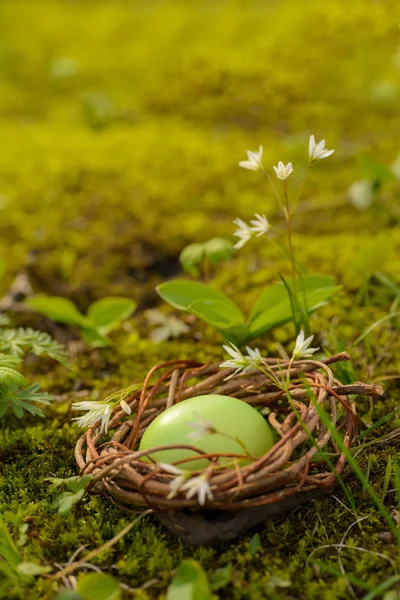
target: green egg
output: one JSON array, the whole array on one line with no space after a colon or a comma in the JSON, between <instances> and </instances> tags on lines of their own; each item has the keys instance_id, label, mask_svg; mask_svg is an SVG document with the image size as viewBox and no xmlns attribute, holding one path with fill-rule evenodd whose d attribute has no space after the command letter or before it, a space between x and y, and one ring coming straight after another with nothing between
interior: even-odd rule
<instances>
[{"instance_id":1,"label":"green egg","mask_svg":"<svg viewBox=\"0 0 400 600\"><path fill-rule=\"evenodd\" d=\"M208 453L221 453L244 454L243 446L234 438L239 439L248 450L250 456L255 459L262 457L274 444L272 433L268 424L259 412L247 403L232 397L220 395L203 395L183 401L169 408L162 413L149 425L142 438L139 450L145 450L164 445L184 444L194 446ZM181 459L196 456L197 452L187 449L175 449L171 450L162 450L151 454L152 458L158 462L173 463ZM200 439L196 441L186 437L189 433L194 431L193 423L203 423L205 419L218 433L208 433ZM206 468L210 463L208 459L198 459L181 464L182 469L194 470ZM233 466L231 458L220 459L220 464L229 463ZM252 461L249 459L239 459L242 465Z\"/></svg>"}]
</instances>

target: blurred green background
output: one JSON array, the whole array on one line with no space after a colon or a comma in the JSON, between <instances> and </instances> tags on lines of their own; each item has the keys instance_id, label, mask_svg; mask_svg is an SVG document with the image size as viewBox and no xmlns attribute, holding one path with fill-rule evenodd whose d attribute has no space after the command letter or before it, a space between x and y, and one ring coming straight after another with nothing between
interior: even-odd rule
<instances>
[{"instance_id":1,"label":"blurred green background","mask_svg":"<svg viewBox=\"0 0 400 600\"><path fill-rule=\"evenodd\" d=\"M234 217L250 218L254 212L265 212L273 223L277 218L274 197L262 178L237 167L247 150L263 144L266 167L292 160L295 170L290 182L295 189L304 175L309 134L326 138L328 147L337 149L332 158L317 164L304 191L304 203L296 222L304 265L345 278L350 255L383 229L385 239L398 244L399 187L390 170L399 155L400 43L395 0L331 0L321 3L295 0L197 1L132 1L2 0L0 7L0 251L7 261L8 283L19 270L26 267L37 291L70 296L81 305L107 293L124 293L152 304L154 283L178 271L177 254L188 243L217 235L232 236ZM361 211L350 204L345 192L355 180L379 179L379 194L368 211ZM391 246L381 259L397 270ZM275 277L278 267L273 262L264 278Z\"/></svg>"},{"instance_id":2,"label":"blurred green background","mask_svg":"<svg viewBox=\"0 0 400 600\"><path fill-rule=\"evenodd\" d=\"M186 244L219 235L233 240L233 218L251 219L254 212L265 213L273 225L282 222L278 205L261 174L240 169L237 163L263 143L265 167L293 161L294 172L288 183L292 193L301 187L306 166L310 133L336 150L332 157L314 164L293 223L303 269L334 276L344 287L311 322L318 344L332 352L346 347L352 354L358 379L393 378L390 395L372 404L359 400L363 428L398 407L397 379L400 366L400 341L394 320L385 318L397 292L369 277L378 270L395 282L400 280L400 42L398 0L213 0L206 1L56 0L0 0L0 259L4 260L3 295L18 274L26 271L35 291L69 297L84 311L92 300L117 293L139 301L139 310L108 351L72 350L76 371L29 360L24 364L31 378L59 396L43 421L9 419L1 432L0 508L10 523L29 522L28 540L23 549L25 558L42 564L65 563L83 543L91 549L114 537L132 518L102 498L93 496L65 521L53 513L45 477L68 477L78 473L72 450L79 434L71 419L70 403L83 392L100 401L111 391L141 380L152 364L179 357L221 358L220 339L199 323L192 324L192 336L157 345L147 339L141 309L158 304L155 284L180 273L179 253ZM356 519L340 489L337 498L327 497L270 521L260 531L261 544L253 553L250 535L224 547L192 549L167 536L151 518L143 520L122 542L99 557L96 563L132 588L124 595L144 600L164 597L174 570L183 558L195 557L209 573L232 562L234 571L225 598L291 598L332 600L349 598L348 580L340 573L336 552L328 544L339 543ZM386 526L355 477L348 479L360 513L369 516L346 540L381 554L342 552L346 572L373 587L393 575L397 548L378 536ZM245 310L263 286L287 268L265 237L257 244L247 244L226 267L216 267L216 282ZM399 450L388 447L360 457L361 467L381 495L386 466ZM260 340L260 349L276 352L279 343L293 342L293 327L286 326ZM53 599L53 585L43 578L30 587L31 599ZM370 205L363 210L354 205L354 183L367 181ZM387 320L361 344L352 343L381 316ZM306 561L315 548L327 571ZM34 315L13 316L17 324L35 325ZM393 418L386 431L400 425Z\"/></svg>"}]
</instances>

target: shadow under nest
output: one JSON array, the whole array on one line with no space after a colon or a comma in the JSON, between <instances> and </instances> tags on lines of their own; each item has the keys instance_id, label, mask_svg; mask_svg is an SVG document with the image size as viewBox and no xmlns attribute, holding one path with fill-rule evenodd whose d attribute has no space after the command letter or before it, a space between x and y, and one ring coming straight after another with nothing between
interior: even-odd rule
<instances>
[{"instance_id":1,"label":"shadow under nest","mask_svg":"<svg viewBox=\"0 0 400 600\"><path fill-rule=\"evenodd\" d=\"M75 456L82 473L94 475L89 488L99 492L124 511L137 513L142 508L150 509L166 528L189 544L198 545L227 541L239 536L270 516L280 513L333 490L346 465L345 451L339 449L332 438L332 427L339 431L346 449L350 448L357 431L355 407L348 395L382 396L383 391L380 386L360 382L344 385L334 377L330 364L351 359L345 351L322 361L303 359L296 361L265 358L266 372L254 371L235 374L233 369L220 369L220 364L204 364L189 360L175 360L153 367L147 375L143 385L123 398L133 412L128 416L118 403L114 410L108 428L114 431L112 436L99 432L97 422L76 443ZM257 408L269 408L268 422L275 429L277 441L265 455L249 464L241 465L232 454L233 467L227 468L217 464L219 455L206 453L192 445L171 445L138 452L140 440L147 427L164 410L183 400L204 394L225 394L239 399ZM164 471L160 465L151 459L151 453L161 449L190 449L210 461L207 474L212 497L201 506L197 497L188 498L179 490L172 497L170 485L174 476ZM277 379L288 382L285 390L277 386ZM324 457L324 453L330 453L329 466ZM145 453L150 462L140 460Z\"/></svg>"}]
</instances>

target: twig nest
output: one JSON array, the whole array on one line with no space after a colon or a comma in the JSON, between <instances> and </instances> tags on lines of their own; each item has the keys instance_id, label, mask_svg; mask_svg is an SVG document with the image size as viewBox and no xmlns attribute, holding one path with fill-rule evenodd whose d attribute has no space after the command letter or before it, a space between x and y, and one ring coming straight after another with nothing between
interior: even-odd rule
<instances>
[{"instance_id":1,"label":"twig nest","mask_svg":"<svg viewBox=\"0 0 400 600\"><path fill-rule=\"evenodd\" d=\"M93 474L92 486L125 511L135 512L143 507L152 509L167 527L190 543L205 543L235 537L270 514L274 514L331 490L346 464L346 455L337 448L331 437L332 426L341 432L345 448L350 448L356 429L355 407L347 396L353 393L379 397L383 392L379 385L358 383L344 385L336 379L329 365L342 360L349 360L348 354L344 352L323 361L305 360L292 362L276 359L265 359L270 375L257 371L233 375L233 370L221 369L219 364L205 365L194 361L178 360L155 366L148 374L142 388L123 398L133 412L128 416L119 406L115 409L109 424L109 434L99 433L94 426L78 440L75 451L76 459L82 472ZM202 447L200 440L175 440L174 435L154 438L151 430L169 412L185 414L182 402L189 399L194 404L202 397L210 395L228 396L240 401L239 432L243 438L247 424L245 414L251 407L268 413L269 426L275 430L275 444L265 435L265 448L260 452L261 446L247 448L252 459L244 457L243 447L238 454L237 445L221 453L221 447ZM287 381L286 389L278 388L273 373ZM324 459L324 453L330 453L330 469ZM209 422L217 429L223 426L223 422ZM257 411L254 416L263 421L264 417ZM196 458L187 459L183 451ZM153 442L162 444L151 448ZM253 425L248 427L249 438ZM185 467L185 461L193 465ZM231 417L227 410L226 419Z\"/></svg>"}]
</instances>

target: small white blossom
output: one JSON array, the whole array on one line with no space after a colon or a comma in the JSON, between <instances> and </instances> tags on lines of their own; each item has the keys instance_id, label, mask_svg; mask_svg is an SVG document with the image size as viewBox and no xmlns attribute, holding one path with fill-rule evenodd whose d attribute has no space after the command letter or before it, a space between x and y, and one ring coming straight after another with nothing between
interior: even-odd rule
<instances>
[{"instance_id":1,"label":"small white blossom","mask_svg":"<svg viewBox=\"0 0 400 600\"><path fill-rule=\"evenodd\" d=\"M165 463L157 463L165 472L178 476L169 482L169 487L171 491L167 497L167 499L171 499L177 495L185 481L191 476L191 472L186 470L182 470L175 466Z\"/></svg>"},{"instance_id":2,"label":"small white blossom","mask_svg":"<svg viewBox=\"0 0 400 600\"><path fill-rule=\"evenodd\" d=\"M329 150L325 149L325 139L321 140L317 145L315 141L314 135L311 135L309 139L309 158L310 164L316 160L322 159L327 157L333 154L335 150Z\"/></svg>"},{"instance_id":3,"label":"small white blossom","mask_svg":"<svg viewBox=\"0 0 400 600\"><path fill-rule=\"evenodd\" d=\"M220 364L220 368L232 368L236 369L232 376L243 370L244 371L254 368L263 364L263 359L260 352L257 347L253 350L247 346L246 349L249 355L243 355L241 351L231 342L229 346L224 344L223 348L232 358Z\"/></svg>"},{"instance_id":4,"label":"small white blossom","mask_svg":"<svg viewBox=\"0 0 400 600\"><path fill-rule=\"evenodd\" d=\"M240 239L234 246L234 248L239 249L245 245L252 237L253 233L250 227L241 219L237 218L232 222L239 228L232 234Z\"/></svg>"},{"instance_id":5,"label":"small white blossom","mask_svg":"<svg viewBox=\"0 0 400 600\"><path fill-rule=\"evenodd\" d=\"M87 411L87 414L80 417L76 417L71 420L77 421L77 426L84 428L92 426L101 420L100 432L107 432L109 420L114 407L114 403L87 401L83 401L72 404L72 410Z\"/></svg>"},{"instance_id":6,"label":"small white blossom","mask_svg":"<svg viewBox=\"0 0 400 600\"><path fill-rule=\"evenodd\" d=\"M188 422L186 424L193 429L185 435L185 438L190 439L188 440L198 441L202 439L207 435L211 434L216 433L215 427L206 419L201 415L199 413L195 413L196 417L196 421Z\"/></svg>"},{"instance_id":7,"label":"small white blossom","mask_svg":"<svg viewBox=\"0 0 400 600\"><path fill-rule=\"evenodd\" d=\"M123 409L126 414L130 415L132 412L131 408L123 399L120 403L121 408Z\"/></svg>"},{"instance_id":8,"label":"small white blossom","mask_svg":"<svg viewBox=\"0 0 400 600\"><path fill-rule=\"evenodd\" d=\"M187 481L181 486L181 491L186 491L186 498L189 499L197 493L199 504L203 506L205 504L206 498L209 500L213 500L213 495L211 491L209 483L207 473L200 474L202 475L191 478Z\"/></svg>"},{"instance_id":9,"label":"small white blossom","mask_svg":"<svg viewBox=\"0 0 400 600\"><path fill-rule=\"evenodd\" d=\"M256 236L257 237L262 235L268 232L270 228L270 225L265 215L260 215L256 213L255 215L256 219L255 220L251 220L250 222L252 226L251 228L251 232L255 234Z\"/></svg>"},{"instance_id":10,"label":"small white blossom","mask_svg":"<svg viewBox=\"0 0 400 600\"><path fill-rule=\"evenodd\" d=\"M224 344L223 348L232 358L220 364L220 368L234 368L237 370L232 374L234 375L243 369L248 367L248 363L241 351L232 343L230 343L230 346Z\"/></svg>"},{"instance_id":11,"label":"small white blossom","mask_svg":"<svg viewBox=\"0 0 400 600\"><path fill-rule=\"evenodd\" d=\"M248 161L239 161L239 165L243 168L255 171L262 169L262 162L263 148L260 144L259 150L254 152L249 150L247 151Z\"/></svg>"},{"instance_id":12,"label":"small white blossom","mask_svg":"<svg viewBox=\"0 0 400 600\"><path fill-rule=\"evenodd\" d=\"M303 330L301 330L296 339L295 347L292 355L293 359L306 358L311 358L313 353L315 353L320 348L311 348L309 347L312 342L314 336L311 336L305 339L305 335Z\"/></svg>"},{"instance_id":13,"label":"small white blossom","mask_svg":"<svg viewBox=\"0 0 400 600\"><path fill-rule=\"evenodd\" d=\"M273 168L278 179L285 181L287 180L293 171L292 163L290 162L285 166L283 162L279 160L278 167L274 166Z\"/></svg>"},{"instance_id":14,"label":"small white blossom","mask_svg":"<svg viewBox=\"0 0 400 600\"><path fill-rule=\"evenodd\" d=\"M252 349L251 348L247 346L246 349L248 354L244 357L248 362L249 366L254 367L256 367L263 364L263 358L258 348Z\"/></svg>"}]
</instances>

